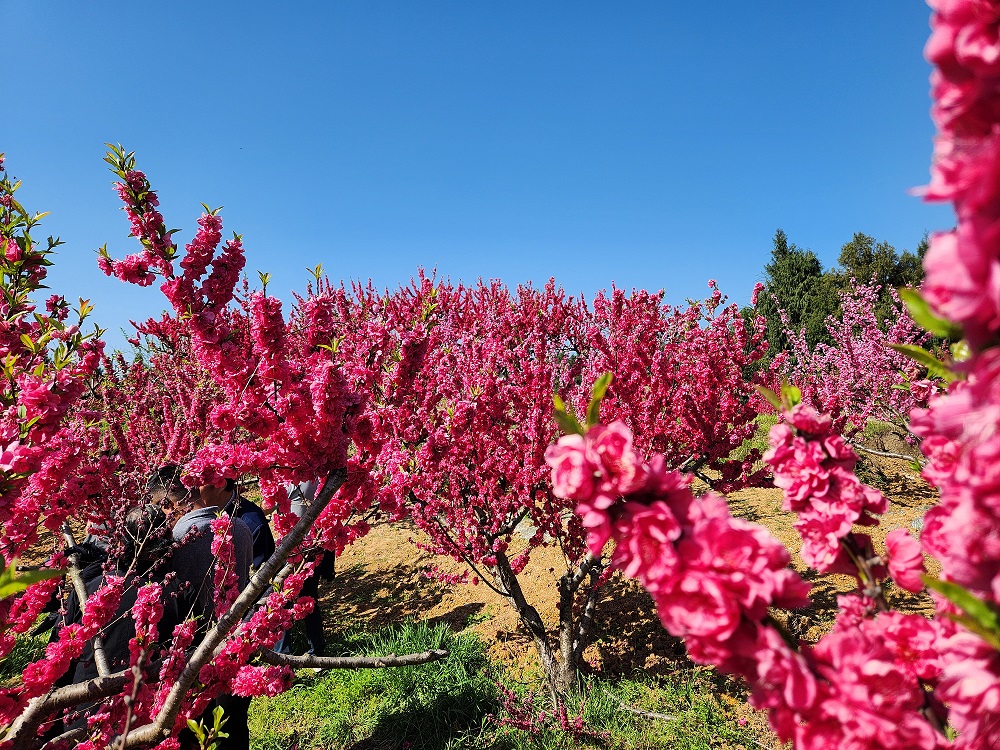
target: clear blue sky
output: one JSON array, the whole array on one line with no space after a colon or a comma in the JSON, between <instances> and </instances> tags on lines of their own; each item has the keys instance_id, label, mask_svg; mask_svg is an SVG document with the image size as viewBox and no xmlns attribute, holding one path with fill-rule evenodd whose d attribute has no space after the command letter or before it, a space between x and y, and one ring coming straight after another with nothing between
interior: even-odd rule
<instances>
[{"instance_id":1,"label":"clear blue sky","mask_svg":"<svg viewBox=\"0 0 1000 750\"><path fill-rule=\"evenodd\" d=\"M104 141L120 142L133 150L158 191L167 224L189 239L202 202L222 206L226 228L244 233L250 276L267 269L280 296L306 286L306 267L321 263L334 278L373 278L378 286L397 286L423 266L457 280L498 277L510 284L555 276L569 291L591 293L610 284L666 290L671 300L704 295L709 277L736 301L746 302L768 256L775 227L830 265L855 230L912 250L924 232L951 224L948 209L925 205L906 190L926 182L933 130L928 114L928 67L921 55L930 11L915 0L852 0L845 2L437 2L53 2L45 0L0 0L6 108L0 123L0 145L11 173L25 180L21 201L34 210L53 211L43 228L67 241L50 279L56 292L94 298L99 323L113 330L163 309L159 291L127 286L99 275L93 250L106 241L115 258L135 250L102 160Z\"/></svg>"}]
</instances>

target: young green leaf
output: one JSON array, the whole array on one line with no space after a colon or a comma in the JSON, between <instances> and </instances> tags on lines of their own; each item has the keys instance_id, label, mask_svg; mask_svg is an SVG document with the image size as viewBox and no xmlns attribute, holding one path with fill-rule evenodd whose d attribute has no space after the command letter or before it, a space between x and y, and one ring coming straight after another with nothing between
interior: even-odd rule
<instances>
[{"instance_id":1,"label":"young green leaf","mask_svg":"<svg viewBox=\"0 0 1000 750\"><path fill-rule=\"evenodd\" d=\"M759 394L767 400L775 409L780 411L782 407L781 400L778 395L771 390L761 385L754 386Z\"/></svg>"},{"instance_id":2,"label":"young green leaf","mask_svg":"<svg viewBox=\"0 0 1000 750\"><path fill-rule=\"evenodd\" d=\"M1000 611L990 604L980 599L959 584L923 574L922 579L927 586L942 595L961 609L966 615L953 618L981 637L1000 651Z\"/></svg>"},{"instance_id":3,"label":"young green leaf","mask_svg":"<svg viewBox=\"0 0 1000 750\"><path fill-rule=\"evenodd\" d=\"M897 293L905 305L912 319L919 325L933 335L954 340L960 338L962 334L961 328L949 321L936 315L931 309L928 303L917 290L910 288L900 288Z\"/></svg>"},{"instance_id":4,"label":"young green leaf","mask_svg":"<svg viewBox=\"0 0 1000 750\"><path fill-rule=\"evenodd\" d=\"M941 378L947 382L951 382L957 379L956 374L946 365L929 352L921 347L916 345L908 344L890 344L891 348L904 355L927 368L928 372L933 376Z\"/></svg>"},{"instance_id":5,"label":"young green leaf","mask_svg":"<svg viewBox=\"0 0 1000 750\"><path fill-rule=\"evenodd\" d=\"M554 417L557 423L564 434L575 434L584 435L584 429L577 419L567 408L565 403L558 394L553 394L554 410Z\"/></svg>"},{"instance_id":6,"label":"young green leaf","mask_svg":"<svg viewBox=\"0 0 1000 750\"><path fill-rule=\"evenodd\" d=\"M782 406L786 411L801 403L802 399L801 390L787 381L782 384L781 391L781 402Z\"/></svg>"},{"instance_id":7,"label":"young green leaf","mask_svg":"<svg viewBox=\"0 0 1000 750\"><path fill-rule=\"evenodd\" d=\"M18 574L16 570L17 560L13 559L10 566L4 568L0 575L0 600L7 598L23 591L29 586L41 581L62 576L64 571L58 569L44 569L28 571Z\"/></svg>"},{"instance_id":8,"label":"young green leaf","mask_svg":"<svg viewBox=\"0 0 1000 750\"><path fill-rule=\"evenodd\" d=\"M586 414L586 423L588 427L597 424L600 420L600 405L612 381L613 377L612 373L608 372L601 375L595 382L592 391L592 396Z\"/></svg>"}]
</instances>

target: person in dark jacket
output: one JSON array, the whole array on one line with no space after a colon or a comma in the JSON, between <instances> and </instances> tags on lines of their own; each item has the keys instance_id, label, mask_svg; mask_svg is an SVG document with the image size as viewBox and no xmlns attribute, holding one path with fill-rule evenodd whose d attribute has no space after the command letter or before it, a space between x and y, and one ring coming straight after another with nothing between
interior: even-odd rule
<instances>
[{"instance_id":1,"label":"person in dark jacket","mask_svg":"<svg viewBox=\"0 0 1000 750\"><path fill-rule=\"evenodd\" d=\"M131 509L127 514L124 525L125 533L121 553L110 561L111 574L124 577L123 593L115 615L102 629L100 634L108 664L113 673L127 668L130 660L129 641L135 637L135 622L130 614L141 588L149 583L161 583L169 570L169 553L171 540L165 514L157 505L148 504ZM174 627L181 621L172 584L166 584L162 598L165 609L157 627L157 639L160 646L170 643ZM73 671L73 683L79 683L98 677L93 650L93 641L88 641ZM82 614L73 590L67 603L67 621L78 621ZM91 596L105 584L105 573L85 580L86 593ZM86 712L96 704L91 703L78 708L81 716L67 727L83 726Z\"/></svg>"},{"instance_id":2,"label":"person in dark jacket","mask_svg":"<svg viewBox=\"0 0 1000 750\"><path fill-rule=\"evenodd\" d=\"M238 518L245 523L251 532L252 542L252 570L258 569L275 551L275 542L266 516L259 506L236 492L236 482L228 478L224 487L220 489L213 486L202 487L200 491L208 496L211 502L220 507L233 518Z\"/></svg>"},{"instance_id":3,"label":"person in dark jacket","mask_svg":"<svg viewBox=\"0 0 1000 750\"><path fill-rule=\"evenodd\" d=\"M187 586L183 602L193 614L201 619L200 632L206 632L212 621L223 613L214 611L214 566L216 561L211 549L213 535L211 524L235 497L233 490L227 482L226 487L203 486L190 492L192 509L178 520L173 529L173 538L179 545L174 554L174 567L182 586ZM217 742L217 750L249 750L248 712L251 698L224 695L211 702L199 719L209 726L212 722L212 712L216 706L221 706L227 719L224 730L230 736ZM235 570L239 590L245 588L249 580L254 551L254 537L248 525L237 515L230 513ZM197 744L190 730L184 730L178 738L182 748L196 748ZM270 550L274 549L273 539L265 518L266 537L258 527L258 539L270 540ZM240 503L233 503L237 511Z\"/></svg>"},{"instance_id":4,"label":"person in dark jacket","mask_svg":"<svg viewBox=\"0 0 1000 750\"><path fill-rule=\"evenodd\" d=\"M312 556L316 563L311 574L304 582L299 596L312 598L315 606L302 620L307 643L307 655L324 656L326 646L323 625L323 619L318 589L321 580L333 580L335 575L335 552L320 549ZM292 512L301 517L308 505L314 500L317 482L305 482L291 488L289 494ZM292 628L284 633L273 649L279 653L292 653Z\"/></svg>"}]
</instances>

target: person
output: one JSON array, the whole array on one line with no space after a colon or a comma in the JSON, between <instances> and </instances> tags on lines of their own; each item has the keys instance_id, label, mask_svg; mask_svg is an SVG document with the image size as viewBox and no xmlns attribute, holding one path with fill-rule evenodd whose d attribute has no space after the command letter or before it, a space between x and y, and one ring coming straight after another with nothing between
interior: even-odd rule
<instances>
[{"instance_id":1,"label":"person","mask_svg":"<svg viewBox=\"0 0 1000 750\"><path fill-rule=\"evenodd\" d=\"M258 569L275 552L275 541L265 513L258 505L237 493L235 480L227 479L224 486L220 488L211 485L201 488L201 492L207 494L211 501L220 507L233 518L238 518L245 523L250 530L252 539L252 570Z\"/></svg>"},{"instance_id":2,"label":"person","mask_svg":"<svg viewBox=\"0 0 1000 750\"><path fill-rule=\"evenodd\" d=\"M173 528L172 535L177 547L173 556L173 566L183 590L181 600L187 608L187 612L200 620L199 630L204 632L215 617L222 614L214 612L214 575L215 557L211 549L213 538L211 523L220 515L219 496L210 484L190 493L190 510L179 518ZM235 570L238 589L242 590L248 584L252 557L252 535L247 525L241 519L230 517Z\"/></svg>"},{"instance_id":3,"label":"person","mask_svg":"<svg viewBox=\"0 0 1000 750\"><path fill-rule=\"evenodd\" d=\"M175 464L166 464L152 473L147 481L147 490L151 503L155 504L162 508L171 509L182 507L187 503L191 496L191 490L184 486L181 480L182 468Z\"/></svg>"},{"instance_id":4,"label":"person","mask_svg":"<svg viewBox=\"0 0 1000 750\"><path fill-rule=\"evenodd\" d=\"M326 646L318 588L320 580L333 580L335 573L335 552L320 550L315 557L316 563L311 574L303 583L300 596L313 598L314 608L302 619L307 643L307 654L320 656L324 655ZM291 488L289 495L291 502L291 511L301 517L306 507L315 498L316 482L305 482ZM273 649L279 653L292 654L292 629L285 631Z\"/></svg>"},{"instance_id":5,"label":"person","mask_svg":"<svg viewBox=\"0 0 1000 750\"><path fill-rule=\"evenodd\" d=\"M182 602L188 612L200 620L199 630L203 638L213 620L224 613L214 612L214 574L215 558L211 550L213 535L210 524L220 515L222 502L231 500L232 491L227 495L224 487L205 485L190 492L191 510L180 517L173 527L173 538L178 545L173 557L177 577L184 588ZM221 706L227 719L223 730L230 736L219 740L216 750L249 750L248 717L250 698L224 695L211 702L200 718L209 727L212 722L212 712L216 706ZM248 584L253 554L253 537L250 529L244 521L230 515L234 562L238 589L242 590ZM192 733L186 729L179 738L182 748L198 746Z\"/></svg>"},{"instance_id":6,"label":"person","mask_svg":"<svg viewBox=\"0 0 1000 750\"><path fill-rule=\"evenodd\" d=\"M102 629L100 633L107 662L113 673L128 667L130 659L129 642L135 635L135 624L131 611L137 600L140 589L148 583L157 582L162 583L169 569L168 559L171 542L166 516L160 507L150 503L129 510L125 518L121 552L110 560L108 573L124 578L122 595L115 615ZM174 628L181 620L172 584L165 584L162 599L165 608L157 627L157 641L161 646L170 642ZM93 641L88 641L73 670L72 683L81 683L99 676L93 652ZM74 590L67 601L67 620L78 622L83 616ZM104 585L106 573L84 580L87 593L90 597ZM79 706L77 719L66 726L70 729L84 725L87 711L97 704L91 703Z\"/></svg>"}]
</instances>

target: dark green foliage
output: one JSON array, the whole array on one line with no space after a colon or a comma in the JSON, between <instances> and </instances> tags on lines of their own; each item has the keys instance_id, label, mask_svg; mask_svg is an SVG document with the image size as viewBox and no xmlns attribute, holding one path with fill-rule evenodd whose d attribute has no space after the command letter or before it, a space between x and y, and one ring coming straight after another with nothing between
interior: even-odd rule
<instances>
[{"instance_id":1,"label":"dark green foliage","mask_svg":"<svg viewBox=\"0 0 1000 750\"><path fill-rule=\"evenodd\" d=\"M794 329L805 328L810 345L826 339L825 318L837 311L836 289L825 276L821 262L812 251L799 248L795 244L790 244L784 230L778 229L774 236L771 258L765 267L765 289L758 298L757 311L767 320L767 336L770 347L770 358L776 353L790 348L778 310L779 304L788 315L790 326Z\"/></svg>"},{"instance_id":2,"label":"dark green foliage","mask_svg":"<svg viewBox=\"0 0 1000 750\"><path fill-rule=\"evenodd\" d=\"M895 248L887 242L877 242L871 237L862 233L855 233L851 241L842 247L838 260L839 267L828 272L840 290L846 288L853 279L860 283L874 283L881 286L877 313L880 320L884 320L892 307L892 290L904 287L917 287L923 281L922 255L926 252L926 235L922 242L923 248L919 247L916 255L908 250L899 255Z\"/></svg>"},{"instance_id":3,"label":"dark green foliage","mask_svg":"<svg viewBox=\"0 0 1000 750\"><path fill-rule=\"evenodd\" d=\"M922 261L928 246L927 234L922 238L915 253L905 250L900 254L888 242L879 242L864 233L855 233L851 241L842 246L836 267L825 271L816 254L790 243L785 232L779 229L775 232L770 260L765 266L765 290L759 295L756 312L766 318L770 361L778 352L790 349L778 308L785 309L792 330L805 329L807 342L812 347L821 342L832 343L826 326L827 316L840 314L840 294L853 283L876 283L882 287L877 310L880 320L885 320L892 308L892 291L901 287L917 287L923 280ZM745 317L751 316L755 310L748 308L743 311Z\"/></svg>"}]
</instances>

